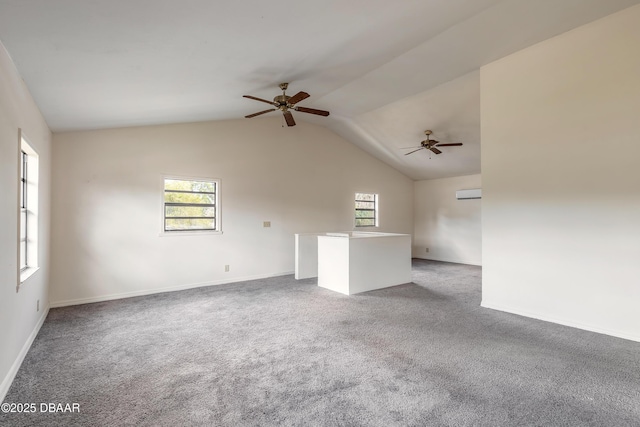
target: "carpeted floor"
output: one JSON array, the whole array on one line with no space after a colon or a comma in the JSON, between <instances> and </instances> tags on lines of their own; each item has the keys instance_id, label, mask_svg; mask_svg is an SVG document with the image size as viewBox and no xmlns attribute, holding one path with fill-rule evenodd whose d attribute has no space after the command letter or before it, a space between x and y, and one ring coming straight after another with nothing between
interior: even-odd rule
<instances>
[{"instance_id":1,"label":"carpeted floor","mask_svg":"<svg viewBox=\"0 0 640 427\"><path fill-rule=\"evenodd\" d=\"M4 401L11 403L79 403L80 413L52 414L0 414L1 426L191 426L289 426L640 426L640 344L624 340L480 308L480 267L414 260L413 283L349 297L316 287L315 280L296 281L290 276L51 310Z\"/></svg>"}]
</instances>

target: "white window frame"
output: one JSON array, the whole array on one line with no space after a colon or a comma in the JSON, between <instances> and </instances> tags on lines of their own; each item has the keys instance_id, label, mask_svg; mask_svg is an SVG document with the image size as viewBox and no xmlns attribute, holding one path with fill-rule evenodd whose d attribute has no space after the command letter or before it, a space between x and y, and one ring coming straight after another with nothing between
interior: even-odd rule
<instances>
[{"instance_id":1,"label":"white window frame","mask_svg":"<svg viewBox=\"0 0 640 427\"><path fill-rule=\"evenodd\" d=\"M21 129L19 129L18 166L18 225L17 229L18 239L18 245L17 249L18 255L18 275L19 281L17 287L18 290L39 268L38 258L39 238L38 226L39 220L38 210L39 202L39 157L37 153L26 137ZM23 268L23 259L20 248L21 244L22 213L23 209L21 195L21 187L23 186L21 169L23 160L23 156L22 152L26 154L26 162L27 166L26 175L26 184L25 188L26 194L25 202L26 216L26 225L25 229L26 233L26 259L24 259L26 265Z\"/></svg>"},{"instance_id":2,"label":"white window frame","mask_svg":"<svg viewBox=\"0 0 640 427\"><path fill-rule=\"evenodd\" d=\"M360 194L374 195L374 221L375 225L367 225L363 226L357 225L357 218L354 210L354 229L377 228L379 227L379 195L378 193L362 191L357 191L354 195L354 202L358 202L357 195Z\"/></svg>"},{"instance_id":3,"label":"white window frame","mask_svg":"<svg viewBox=\"0 0 640 427\"><path fill-rule=\"evenodd\" d=\"M161 198L160 237L175 236L198 235L208 234L213 235L218 235L223 234L221 226L220 189L221 188L220 179L214 178L187 176L175 175L161 175L161 181L160 192ZM202 181L215 183L216 187L215 202L215 207L216 229L214 230L207 229L197 230L187 230L165 231L165 181L167 179L191 181Z\"/></svg>"}]
</instances>

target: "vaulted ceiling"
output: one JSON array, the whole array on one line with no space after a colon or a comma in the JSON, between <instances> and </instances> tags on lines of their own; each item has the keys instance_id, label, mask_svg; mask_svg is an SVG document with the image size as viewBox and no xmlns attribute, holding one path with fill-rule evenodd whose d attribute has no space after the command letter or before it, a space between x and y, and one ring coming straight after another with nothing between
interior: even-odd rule
<instances>
[{"instance_id":1,"label":"vaulted ceiling","mask_svg":"<svg viewBox=\"0 0 640 427\"><path fill-rule=\"evenodd\" d=\"M359 0L326 0L320 3L289 0L222 2L207 0L0 0L0 39L12 57L51 129L58 131L239 118L265 108L261 104L242 98L244 94L270 99L279 93L278 82L290 82L289 95L303 89L312 96L299 104L332 111L325 119L295 112L296 119L322 124L414 179L427 179L480 173L480 104L479 67L523 48L635 4L640 0ZM426 129L432 129L436 140L465 143L462 147L442 148L443 154L429 156L426 149L406 157L401 147L418 146Z\"/></svg>"}]
</instances>

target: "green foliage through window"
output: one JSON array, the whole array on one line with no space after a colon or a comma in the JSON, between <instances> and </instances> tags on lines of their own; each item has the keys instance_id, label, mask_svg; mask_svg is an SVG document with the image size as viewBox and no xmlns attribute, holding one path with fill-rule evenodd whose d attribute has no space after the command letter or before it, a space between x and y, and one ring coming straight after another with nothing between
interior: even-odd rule
<instances>
[{"instance_id":1,"label":"green foliage through window","mask_svg":"<svg viewBox=\"0 0 640 427\"><path fill-rule=\"evenodd\" d=\"M218 208L217 203L217 181L188 180L172 179L166 178L164 182L164 230L169 232L174 231L218 230L217 217Z\"/></svg>"},{"instance_id":2,"label":"green foliage through window","mask_svg":"<svg viewBox=\"0 0 640 427\"><path fill-rule=\"evenodd\" d=\"M377 226L377 194L363 193L355 193L355 227L370 227Z\"/></svg>"}]
</instances>

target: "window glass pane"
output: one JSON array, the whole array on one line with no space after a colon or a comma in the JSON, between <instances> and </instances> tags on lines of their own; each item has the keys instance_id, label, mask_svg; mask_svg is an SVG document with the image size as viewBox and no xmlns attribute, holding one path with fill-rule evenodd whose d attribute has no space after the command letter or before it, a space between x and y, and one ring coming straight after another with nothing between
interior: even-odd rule
<instances>
[{"instance_id":1,"label":"window glass pane","mask_svg":"<svg viewBox=\"0 0 640 427\"><path fill-rule=\"evenodd\" d=\"M26 163L26 154L23 150L21 153L20 170L20 178L21 176L20 185L20 203L21 207L26 207L25 192L25 186L27 170Z\"/></svg>"},{"instance_id":2,"label":"window glass pane","mask_svg":"<svg viewBox=\"0 0 640 427\"><path fill-rule=\"evenodd\" d=\"M358 209L375 209L375 202L366 202L356 201L355 203L355 207Z\"/></svg>"},{"instance_id":3,"label":"window glass pane","mask_svg":"<svg viewBox=\"0 0 640 427\"><path fill-rule=\"evenodd\" d=\"M375 201L375 194L363 193L356 193L356 200L371 201Z\"/></svg>"},{"instance_id":4,"label":"window glass pane","mask_svg":"<svg viewBox=\"0 0 640 427\"><path fill-rule=\"evenodd\" d=\"M37 267L37 255L38 251L36 235L36 227L38 220L38 155L22 136L20 143L20 164L19 168L21 173L20 179L18 183L20 187L20 196L19 233L20 237L18 250L20 258L19 262L21 269L28 267Z\"/></svg>"},{"instance_id":5,"label":"window glass pane","mask_svg":"<svg viewBox=\"0 0 640 427\"><path fill-rule=\"evenodd\" d=\"M216 223L217 211L216 200L217 182L213 181L180 179L174 179L164 178L164 209L165 231L212 230L216 230Z\"/></svg>"},{"instance_id":6,"label":"window glass pane","mask_svg":"<svg viewBox=\"0 0 640 427\"><path fill-rule=\"evenodd\" d=\"M356 218L375 218L375 211L373 210L358 210L360 211L356 211L355 214Z\"/></svg>"},{"instance_id":7,"label":"window glass pane","mask_svg":"<svg viewBox=\"0 0 640 427\"><path fill-rule=\"evenodd\" d=\"M26 238L26 222L27 214L26 210L21 210L20 219L20 238L21 240Z\"/></svg>"},{"instance_id":8,"label":"window glass pane","mask_svg":"<svg viewBox=\"0 0 640 427\"><path fill-rule=\"evenodd\" d=\"M360 219L356 219L356 226L375 226L375 219L364 219L358 218Z\"/></svg>"},{"instance_id":9,"label":"window glass pane","mask_svg":"<svg viewBox=\"0 0 640 427\"><path fill-rule=\"evenodd\" d=\"M172 217L215 217L215 207L184 206L165 206L165 214L167 218Z\"/></svg>"},{"instance_id":10,"label":"window glass pane","mask_svg":"<svg viewBox=\"0 0 640 427\"><path fill-rule=\"evenodd\" d=\"M165 192L164 198L165 202L174 203L199 204L215 204L215 194L184 193L172 192Z\"/></svg>"},{"instance_id":11,"label":"window glass pane","mask_svg":"<svg viewBox=\"0 0 640 427\"><path fill-rule=\"evenodd\" d=\"M184 191L207 192L215 192L215 182L185 180L165 179L165 190L180 190Z\"/></svg>"},{"instance_id":12,"label":"window glass pane","mask_svg":"<svg viewBox=\"0 0 640 427\"><path fill-rule=\"evenodd\" d=\"M202 230L203 229L207 230L211 230L215 229L215 219L173 219L167 218L165 221L165 230L168 231Z\"/></svg>"}]
</instances>

